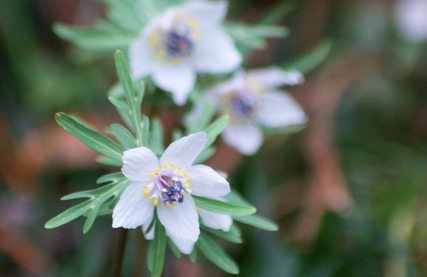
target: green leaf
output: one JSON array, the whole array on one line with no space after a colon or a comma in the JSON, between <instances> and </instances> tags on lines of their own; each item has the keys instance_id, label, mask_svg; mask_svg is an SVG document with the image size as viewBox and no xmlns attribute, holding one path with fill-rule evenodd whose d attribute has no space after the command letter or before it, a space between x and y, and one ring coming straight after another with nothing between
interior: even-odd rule
<instances>
[{"instance_id":1,"label":"green leaf","mask_svg":"<svg viewBox=\"0 0 427 277\"><path fill-rule=\"evenodd\" d=\"M252 206L239 205L208 198L200 197L192 195L195 202L198 207L209 211L221 214L226 214L236 216L250 215L256 212L256 208Z\"/></svg>"},{"instance_id":2,"label":"green leaf","mask_svg":"<svg viewBox=\"0 0 427 277\"><path fill-rule=\"evenodd\" d=\"M225 232L221 230L218 230L207 227L202 225L201 228L206 231L221 238L234 243L242 243L243 240L242 239L240 236L236 236L235 233L231 232Z\"/></svg>"},{"instance_id":3,"label":"green leaf","mask_svg":"<svg viewBox=\"0 0 427 277\"><path fill-rule=\"evenodd\" d=\"M204 162L215 154L216 150L216 147L212 146L212 147L205 149L200 153L194 162L194 164L199 164Z\"/></svg>"},{"instance_id":4,"label":"green leaf","mask_svg":"<svg viewBox=\"0 0 427 277\"><path fill-rule=\"evenodd\" d=\"M330 52L332 48L332 40L326 39L318 44L314 49L298 58L288 63L283 64L282 68L285 70L297 70L302 73L306 73L312 70L319 65L326 59Z\"/></svg>"},{"instance_id":5,"label":"green leaf","mask_svg":"<svg viewBox=\"0 0 427 277\"><path fill-rule=\"evenodd\" d=\"M197 251L195 246L189 256L190 259L192 263L195 263L197 260Z\"/></svg>"},{"instance_id":6,"label":"green leaf","mask_svg":"<svg viewBox=\"0 0 427 277\"><path fill-rule=\"evenodd\" d=\"M181 258L181 253L180 251L173 241L168 237L167 240L169 247L176 258Z\"/></svg>"},{"instance_id":7,"label":"green leaf","mask_svg":"<svg viewBox=\"0 0 427 277\"><path fill-rule=\"evenodd\" d=\"M139 90L138 95L135 92L132 81L130 75L126 60L123 54L120 50L117 50L115 54L115 62L117 71L120 81L125 93L128 104L130 108L130 117L132 124L133 128L135 131L137 139L137 145L142 146L143 140L143 134L141 116L141 107L139 101L142 101L143 91Z\"/></svg>"},{"instance_id":8,"label":"green leaf","mask_svg":"<svg viewBox=\"0 0 427 277\"><path fill-rule=\"evenodd\" d=\"M153 271L154 261L154 241L149 241L148 245L147 256L147 267L151 273L152 269Z\"/></svg>"},{"instance_id":9,"label":"green leaf","mask_svg":"<svg viewBox=\"0 0 427 277\"><path fill-rule=\"evenodd\" d=\"M265 134L283 135L296 133L299 132L304 129L308 126L308 122L306 120L306 122L301 124L289 125L284 127L272 128L268 128L264 127L263 130Z\"/></svg>"},{"instance_id":10,"label":"green leaf","mask_svg":"<svg viewBox=\"0 0 427 277\"><path fill-rule=\"evenodd\" d=\"M74 27L66 24L60 23L53 23L53 32L63 39L71 42L83 48L91 49L104 50L114 50L118 48L128 48L131 43L136 37L134 34L123 31L121 32L108 32L108 31L91 28L84 28Z\"/></svg>"},{"instance_id":11,"label":"green leaf","mask_svg":"<svg viewBox=\"0 0 427 277\"><path fill-rule=\"evenodd\" d=\"M205 130L207 134L207 140L208 140L205 146L205 149L209 148L215 140L219 134L221 134L226 127L230 119L228 115L223 115L214 122Z\"/></svg>"},{"instance_id":12,"label":"green leaf","mask_svg":"<svg viewBox=\"0 0 427 277\"><path fill-rule=\"evenodd\" d=\"M77 205L65 211L47 222L45 226L47 228L54 228L62 225L86 213L87 217L83 231L85 234L91 228L97 215L109 213L109 210L114 207L114 205L118 200L123 190L132 182L125 178L122 178L112 182L112 183L97 189L73 193L63 197L61 200L68 200L82 198L88 198L90 199ZM113 201L106 204L105 202L113 198Z\"/></svg>"},{"instance_id":13,"label":"green leaf","mask_svg":"<svg viewBox=\"0 0 427 277\"><path fill-rule=\"evenodd\" d=\"M197 242L197 245L202 252L206 258L225 271L231 274L239 274L239 269L237 265L227 254L223 249L214 242L205 234L201 233Z\"/></svg>"},{"instance_id":14,"label":"green leaf","mask_svg":"<svg viewBox=\"0 0 427 277\"><path fill-rule=\"evenodd\" d=\"M229 202L237 204L251 206L252 204L237 192L236 191L232 189L225 197L225 199Z\"/></svg>"},{"instance_id":15,"label":"green leaf","mask_svg":"<svg viewBox=\"0 0 427 277\"><path fill-rule=\"evenodd\" d=\"M98 163L111 166L115 166L122 167L123 165L122 161L118 161L114 159L112 159L108 157L102 156L100 156L96 158L96 162L98 162Z\"/></svg>"},{"instance_id":16,"label":"green leaf","mask_svg":"<svg viewBox=\"0 0 427 277\"><path fill-rule=\"evenodd\" d=\"M142 123L143 137L142 135L143 146L150 148L150 131L149 133L150 123L149 119L147 116L143 115L143 125Z\"/></svg>"},{"instance_id":17,"label":"green leaf","mask_svg":"<svg viewBox=\"0 0 427 277\"><path fill-rule=\"evenodd\" d=\"M155 231L155 235L153 243L153 258L151 274L152 277L160 277L162 273L163 269L165 252L166 244L166 232L164 227L158 219L157 221Z\"/></svg>"},{"instance_id":18,"label":"green leaf","mask_svg":"<svg viewBox=\"0 0 427 277\"><path fill-rule=\"evenodd\" d=\"M125 179L125 176L120 172L114 172L116 173L112 173L104 175L97 179L96 183L99 184L107 182L116 182L120 180Z\"/></svg>"},{"instance_id":19,"label":"green leaf","mask_svg":"<svg viewBox=\"0 0 427 277\"><path fill-rule=\"evenodd\" d=\"M253 226L260 229L268 231L277 231L279 228L277 224L273 221L269 219L263 217L259 215L251 215L247 216L233 216L233 219L242 223Z\"/></svg>"},{"instance_id":20,"label":"green leaf","mask_svg":"<svg viewBox=\"0 0 427 277\"><path fill-rule=\"evenodd\" d=\"M156 136L157 140L157 147L159 150L159 152L160 154L164 152L164 140L163 142L164 133L162 121L158 117L154 117L152 121L152 133ZM150 143L150 144L153 148L153 144Z\"/></svg>"},{"instance_id":21,"label":"green leaf","mask_svg":"<svg viewBox=\"0 0 427 277\"><path fill-rule=\"evenodd\" d=\"M122 154L124 150L123 147L118 144L102 134L87 127L76 121L76 120L64 113L57 113L55 118L57 123L88 146L98 152L117 161L121 162L122 158Z\"/></svg>"},{"instance_id":22,"label":"green leaf","mask_svg":"<svg viewBox=\"0 0 427 277\"><path fill-rule=\"evenodd\" d=\"M122 119L126 124L126 125L130 127L133 132L134 130L134 125L133 127L131 116L130 109L124 101L117 98L113 96L109 96L108 98L111 103L115 106L118 112Z\"/></svg>"},{"instance_id":23,"label":"green leaf","mask_svg":"<svg viewBox=\"0 0 427 277\"><path fill-rule=\"evenodd\" d=\"M58 227L67 223L75 219L80 216L84 213L91 208L92 203L93 202L89 200L68 209L50 220L45 224L45 228L50 229L52 229Z\"/></svg>"},{"instance_id":24,"label":"green leaf","mask_svg":"<svg viewBox=\"0 0 427 277\"><path fill-rule=\"evenodd\" d=\"M129 149L137 147L137 144L135 139L128 129L127 129L123 126L119 124L116 123L111 125L111 129L115 132L114 133L117 137L117 138L125 148L125 149Z\"/></svg>"}]
</instances>

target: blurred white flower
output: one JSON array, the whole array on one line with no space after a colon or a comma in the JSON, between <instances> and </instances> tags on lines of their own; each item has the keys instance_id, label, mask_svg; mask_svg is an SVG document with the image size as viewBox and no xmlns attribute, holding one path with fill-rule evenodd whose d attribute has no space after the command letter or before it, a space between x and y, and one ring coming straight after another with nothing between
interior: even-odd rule
<instances>
[{"instance_id":1,"label":"blurred white flower","mask_svg":"<svg viewBox=\"0 0 427 277\"><path fill-rule=\"evenodd\" d=\"M189 92L193 88L196 78L196 72L215 73L224 73L232 71L240 65L242 58L241 54L236 50L234 43L220 26L227 12L227 2L223 1L214 2L202 1L197 1L179 6L171 7L154 19L144 28L139 36L131 45L129 51L130 66L133 78L139 78L150 74L156 85L164 90L172 92L175 103L179 105L185 104Z\"/></svg>"},{"instance_id":2,"label":"blurred white flower","mask_svg":"<svg viewBox=\"0 0 427 277\"><path fill-rule=\"evenodd\" d=\"M193 242L197 241L200 232L199 227L199 220L194 201L190 194L206 197L217 198L225 195L230 192L230 187L228 182L211 168L204 165L191 165L204 148L207 141L205 132L200 132L182 138L170 144L160 159L149 149L145 147L134 148L124 152L122 172L132 183L125 189L113 211L113 228L135 228L144 224L153 216L154 209L157 205L157 214L158 218L168 233L181 240Z\"/></svg>"},{"instance_id":3,"label":"blurred white flower","mask_svg":"<svg viewBox=\"0 0 427 277\"><path fill-rule=\"evenodd\" d=\"M401 36L405 39L412 42L419 42L427 40L427 0L398 0L395 6L395 16L398 30Z\"/></svg>"},{"instance_id":4,"label":"blurred white flower","mask_svg":"<svg viewBox=\"0 0 427 277\"><path fill-rule=\"evenodd\" d=\"M272 128L298 124L301 124L307 121L307 117L301 108L289 94L283 91L278 90L277 87L284 85L292 85L301 84L304 80L303 76L297 71L292 71L286 72L276 67L249 71L246 73L242 71L237 72L232 79L221 84L214 86L206 91L207 97L213 97L216 101L220 112L230 116L230 122L222 134L222 137L227 144L234 147L240 152L247 155L254 154L262 144L263 136L260 126Z\"/></svg>"},{"instance_id":5,"label":"blurred white flower","mask_svg":"<svg viewBox=\"0 0 427 277\"><path fill-rule=\"evenodd\" d=\"M213 229L221 230L225 232L229 231L232 224L232 220L231 216L227 215L219 214L215 213L202 209L198 209L198 213L202 219L203 225L204 225ZM195 242L188 240L183 240L173 235L173 233L167 232L167 234L172 240L182 253L186 254L190 254L194 247ZM148 233L146 232L152 220L152 217L147 220L147 222L143 224L143 229L145 237L148 241L154 239L155 227L152 227Z\"/></svg>"}]
</instances>

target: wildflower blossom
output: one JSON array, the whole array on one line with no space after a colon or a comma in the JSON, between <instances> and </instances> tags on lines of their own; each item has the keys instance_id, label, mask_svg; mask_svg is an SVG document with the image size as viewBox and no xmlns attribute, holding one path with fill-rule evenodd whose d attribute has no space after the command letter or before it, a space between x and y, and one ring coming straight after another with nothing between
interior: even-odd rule
<instances>
[{"instance_id":1,"label":"wildflower blossom","mask_svg":"<svg viewBox=\"0 0 427 277\"><path fill-rule=\"evenodd\" d=\"M164 90L172 92L175 103L182 106L186 101L187 95L194 85L196 77L196 72L215 73L223 73L232 71L240 65L242 59L241 55L235 48L234 43L221 27L222 22L227 10L227 3L223 1L215 2L198 1L169 8L156 18L151 21L142 31L138 38L131 44L129 52L130 67L134 78L139 78L150 74L156 85Z\"/></svg>"},{"instance_id":2,"label":"wildflower blossom","mask_svg":"<svg viewBox=\"0 0 427 277\"><path fill-rule=\"evenodd\" d=\"M240 152L247 155L253 154L258 150L262 143L263 137L261 126L272 128L304 123L307 119L305 114L301 108L291 96L285 92L276 88L283 85L293 85L303 83L303 77L299 72L295 71L286 72L276 67L270 68L250 71L246 73L242 71L236 73L234 77L230 80L211 88L206 91L207 97L211 97L215 99L217 103L219 112L230 115L230 123L223 132L222 137L227 144L234 147Z\"/></svg>"},{"instance_id":3,"label":"wildflower blossom","mask_svg":"<svg viewBox=\"0 0 427 277\"><path fill-rule=\"evenodd\" d=\"M207 141L205 132L200 132L182 138L172 143L165 151L160 159L149 149L145 147L134 148L124 152L122 172L129 179L133 181L122 194L113 212L113 227L135 228L144 224L153 216L154 207L157 207L157 214L158 218L168 233L181 240L195 242L198 238L200 232L199 227L199 220L192 194L205 197L216 198L226 195L230 190L229 183L211 168L204 165L191 165L203 149Z\"/></svg>"}]
</instances>

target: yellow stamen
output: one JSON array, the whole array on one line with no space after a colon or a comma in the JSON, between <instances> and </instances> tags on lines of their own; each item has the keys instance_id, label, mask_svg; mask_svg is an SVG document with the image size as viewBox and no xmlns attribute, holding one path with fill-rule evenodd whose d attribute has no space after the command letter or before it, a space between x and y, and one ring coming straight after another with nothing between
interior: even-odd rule
<instances>
[{"instance_id":1,"label":"yellow stamen","mask_svg":"<svg viewBox=\"0 0 427 277\"><path fill-rule=\"evenodd\" d=\"M164 61L166 59L166 55L164 51L156 51L154 55L156 59L161 60L159 61Z\"/></svg>"},{"instance_id":2,"label":"yellow stamen","mask_svg":"<svg viewBox=\"0 0 427 277\"><path fill-rule=\"evenodd\" d=\"M170 61L171 64L174 65L178 65L179 64L181 60L177 57L173 57Z\"/></svg>"},{"instance_id":3,"label":"yellow stamen","mask_svg":"<svg viewBox=\"0 0 427 277\"><path fill-rule=\"evenodd\" d=\"M169 203L167 203L165 207L165 208L169 208Z\"/></svg>"},{"instance_id":4,"label":"yellow stamen","mask_svg":"<svg viewBox=\"0 0 427 277\"><path fill-rule=\"evenodd\" d=\"M157 168L154 170L158 173L161 171L159 170L161 169Z\"/></svg>"},{"instance_id":5,"label":"yellow stamen","mask_svg":"<svg viewBox=\"0 0 427 277\"><path fill-rule=\"evenodd\" d=\"M150 175L152 177L154 177L155 173L153 172L151 172Z\"/></svg>"},{"instance_id":6,"label":"yellow stamen","mask_svg":"<svg viewBox=\"0 0 427 277\"><path fill-rule=\"evenodd\" d=\"M186 184L187 189L188 188L191 188L191 185L190 184Z\"/></svg>"},{"instance_id":7,"label":"yellow stamen","mask_svg":"<svg viewBox=\"0 0 427 277\"><path fill-rule=\"evenodd\" d=\"M148 191L146 189L144 192L145 197L146 196L148 195Z\"/></svg>"},{"instance_id":8,"label":"yellow stamen","mask_svg":"<svg viewBox=\"0 0 427 277\"><path fill-rule=\"evenodd\" d=\"M186 172L182 172L182 176L185 176L183 177L187 176Z\"/></svg>"},{"instance_id":9,"label":"yellow stamen","mask_svg":"<svg viewBox=\"0 0 427 277\"><path fill-rule=\"evenodd\" d=\"M181 170L182 169L181 166L178 166L177 170Z\"/></svg>"},{"instance_id":10,"label":"yellow stamen","mask_svg":"<svg viewBox=\"0 0 427 277\"><path fill-rule=\"evenodd\" d=\"M190 181L191 181L191 178L189 177L185 180Z\"/></svg>"},{"instance_id":11,"label":"yellow stamen","mask_svg":"<svg viewBox=\"0 0 427 277\"><path fill-rule=\"evenodd\" d=\"M149 198L150 201L154 199L153 198L152 196L150 197Z\"/></svg>"},{"instance_id":12,"label":"yellow stamen","mask_svg":"<svg viewBox=\"0 0 427 277\"><path fill-rule=\"evenodd\" d=\"M155 205L153 206L157 206L158 204L158 202L156 201L152 203Z\"/></svg>"},{"instance_id":13,"label":"yellow stamen","mask_svg":"<svg viewBox=\"0 0 427 277\"><path fill-rule=\"evenodd\" d=\"M172 206L176 206L176 202L172 202Z\"/></svg>"},{"instance_id":14,"label":"yellow stamen","mask_svg":"<svg viewBox=\"0 0 427 277\"><path fill-rule=\"evenodd\" d=\"M165 167L167 165L164 163L162 163L162 167Z\"/></svg>"},{"instance_id":15,"label":"yellow stamen","mask_svg":"<svg viewBox=\"0 0 427 277\"><path fill-rule=\"evenodd\" d=\"M171 162L170 161L169 166L173 167L174 164Z\"/></svg>"},{"instance_id":16,"label":"yellow stamen","mask_svg":"<svg viewBox=\"0 0 427 277\"><path fill-rule=\"evenodd\" d=\"M187 194L187 192L183 191L180 192L183 194Z\"/></svg>"},{"instance_id":17,"label":"yellow stamen","mask_svg":"<svg viewBox=\"0 0 427 277\"><path fill-rule=\"evenodd\" d=\"M148 188L148 186L146 185L142 186L145 188Z\"/></svg>"}]
</instances>

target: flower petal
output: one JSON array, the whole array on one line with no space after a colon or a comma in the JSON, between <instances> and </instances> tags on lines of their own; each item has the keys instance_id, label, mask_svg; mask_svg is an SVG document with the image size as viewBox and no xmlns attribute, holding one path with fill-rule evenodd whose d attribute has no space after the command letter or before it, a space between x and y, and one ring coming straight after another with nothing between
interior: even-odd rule
<instances>
[{"instance_id":1,"label":"flower petal","mask_svg":"<svg viewBox=\"0 0 427 277\"><path fill-rule=\"evenodd\" d=\"M234 147L243 154L248 155L252 155L258 150L261 145L263 140L263 136L261 131L257 125L251 124L233 125L229 124L225 129L222 135L223 140L229 145Z\"/></svg>"},{"instance_id":2,"label":"flower petal","mask_svg":"<svg viewBox=\"0 0 427 277\"><path fill-rule=\"evenodd\" d=\"M129 179L134 181L145 182L149 182L153 179L149 174L154 171L155 168L159 167L158 157L149 149L145 147L139 147L130 149L124 152L122 158L123 162L122 173Z\"/></svg>"},{"instance_id":3,"label":"flower petal","mask_svg":"<svg viewBox=\"0 0 427 277\"><path fill-rule=\"evenodd\" d=\"M197 22L202 30L214 26L218 26L224 19L226 15L227 11L228 5L226 1L211 2L205 1L196 1L198 2L193 2L182 6L182 10L186 15L194 18Z\"/></svg>"},{"instance_id":4,"label":"flower petal","mask_svg":"<svg viewBox=\"0 0 427 277\"><path fill-rule=\"evenodd\" d=\"M181 166L183 168L189 168L200 153L204 148L207 141L207 134L204 132L197 132L199 133L189 135L182 138L170 144L163 154L160 160L162 164L163 163L169 164L171 162L177 166Z\"/></svg>"},{"instance_id":5,"label":"flower petal","mask_svg":"<svg viewBox=\"0 0 427 277\"><path fill-rule=\"evenodd\" d=\"M264 86L270 88L278 87L284 85L295 85L300 84L304 82L304 78L302 74L295 70L289 71L285 71L279 68L274 66L268 68L248 71L247 76L247 81L254 80L260 82Z\"/></svg>"},{"instance_id":6,"label":"flower petal","mask_svg":"<svg viewBox=\"0 0 427 277\"><path fill-rule=\"evenodd\" d=\"M199 196L208 197L212 198L224 196L230 192L230 186L228 182L215 171L211 167L203 165L196 165L187 170L187 175L192 178L190 179L192 194Z\"/></svg>"},{"instance_id":7,"label":"flower petal","mask_svg":"<svg viewBox=\"0 0 427 277\"><path fill-rule=\"evenodd\" d=\"M226 232L228 232L229 231L232 224L232 220L231 216L227 215L219 214L208 211L203 209L199 209L199 214L201 217L203 221L203 225L204 225L213 229L220 229Z\"/></svg>"},{"instance_id":8,"label":"flower petal","mask_svg":"<svg viewBox=\"0 0 427 277\"><path fill-rule=\"evenodd\" d=\"M168 233L168 235L181 252L185 254L190 254L194 248L195 242L194 242L187 240L183 240L176 237Z\"/></svg>"},{"instance_id":9,"label":"flower petal","mask_svg":"<svg viewBox=\"0 0 427 277\"><path fill-rule=\"evenodd\" d=\"M268 127L275 127L291 125L296 124L301 124L306 122L307 118L304 112L297 102L287 93L280 91L271 91L267 92L263 99L264 103L258 113L258 120L264 125Z\"/></svg>"},{"instance_id":10,"label":"flower petal","mask_svg":"<svg viewBox=\"0 0 427 277\"><path fill-rule=\"evenodd\" d=\"M144 189L142 183L135 182L128 186L122 194L120 198L113 211L113 222L112 227L117 228L121 227L129 229L129 228L133 229L138 227L145 223L153 214L154 207L152 203L148 200L148 197L144 196Z\"/></svg>"},{"instance_id":11,"label":"flower petal","mask_svg":"<svg viewBox=\"0 0 427 277\"><path fill-rule=\"evenodd\" d=\"M192 58L192 61L199 72L217 73L226 73L234 70L242 63L242 55L237 50L231 38L222 30L218 28L212 28L208 30L204 30L199 41L196 41L194 54Z\"/></svg>"},{"instance_id":12,"label":"flower petal","mask_svg":"<svg viewBox=\"0 0 427 277\"><path fill-rule=\"evenodd\" d=\"M154 70L152 74L152 77L157 86L164 90L172 92L174 101L177 105L181 105L185 104L188 94L193 87L196 79L196 75L191 66L186 62L181 62L175 65L164 62L156 62L154 65Z\"/></svg>"},{"instance_id":13,"label":"flower petal","mask_svg":"<svg viewBox=\"0 0 427 277\"><path fill-rule=\"evenodd\" d=\"M129 63L131 74L133 79L137 79L145 76L149 74L153 69L153 63L155 62L153 53L151 48L149 44L149 40L147 36L142 32L140 36L136 40L131 43L129 50Z\"/></svg>"},{"instance_id":14,"label":"flower petal","mask_svg":"<svg viewBox=\"0 0 427 277\"><path fill-rule=\"evenodd\" d=\"M244 89L245 85L245 74L243 70L239 70L234 74L232 78L226 81L211 87L206 90L204 94L210 99L213 101L216 101L217 96L229 93L232 91L237 90Z\"/></svg>"},{"instance_id":15,"label":"flower petal","mask_svg":"<svg viewBox=\"0 0 427 277\"><path fill-rule=\"evenodd\" d=\"M183 203L179 203L175 206L170 206L168 209L164 204L160 203L157 209L158 218L165 227L168 233L177 238L182 240L196 242L198 239L200 233L198 217L194 201L190 195L185 195Z\"/></svg>"}]
</instances>

